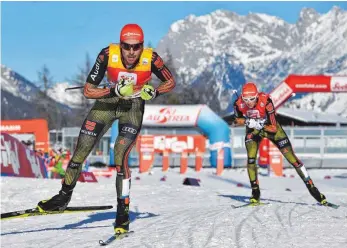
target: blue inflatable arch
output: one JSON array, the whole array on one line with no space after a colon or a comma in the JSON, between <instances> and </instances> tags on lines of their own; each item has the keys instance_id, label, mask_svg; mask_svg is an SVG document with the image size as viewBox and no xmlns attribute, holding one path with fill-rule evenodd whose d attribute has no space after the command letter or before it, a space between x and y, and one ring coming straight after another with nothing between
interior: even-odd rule
<instances>
[{"instance_id":1,"label":"blue inflatable arch","mask_svg":"<svg viewBox=\"0 0 347 248\"><path fill-rule=\"evenodd\" d=\"M195 123L195 127L200 129L204 135L208 137L210 145L210 162L212 167L217 167L217 153L219 149L223 148L224 152L224 167L232 167L232 158L230 140L230 132L228 124L220 117L215 113L206 105L195 105L197 106L201 106L201 110L200 110ZM118 135L118 121L115 121L111 129L111 136L110 159L110 165L114 165L114 152L113 147L116 139ZM173 127L175 126L167 124L166 127ZM154 105L147 105L146 108L147 109ZM189 106L194 106L193 104ZM181 105L181 107L185 105ZM194 125L191 126L194 127Z\"/></svg>"}]
</instances>

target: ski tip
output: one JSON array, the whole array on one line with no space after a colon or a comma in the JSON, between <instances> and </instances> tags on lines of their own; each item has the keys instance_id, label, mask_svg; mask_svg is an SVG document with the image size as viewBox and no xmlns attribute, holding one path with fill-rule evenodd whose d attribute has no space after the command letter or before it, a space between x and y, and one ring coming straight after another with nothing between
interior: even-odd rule
<instances>
[{"instance_id":1,"label":"ski tip","mask_svg":"<svg viewBox=\"0 0 347 248\"><path fill-rule=\"evenodd\" d=\"M105 246L106 244L103 240L99 240L99 243L101 246Z\"/></svg>"},{"instance_id":2,"label":"ski tip","mask_svg":"<svg viewBox=\"0 0 347 248\"><path fill-rule=\"evenodd\" d=\"M331 207L335 209L337 209L341 206L334 204L332 204L327 206Z\"/></svg>"},{"instance_id":3,"label":"ski tip","mask_svg":"<svg viewBox=\"0 0 347 248\"><path fill-rule=\"evenodd\" d=\"M271 204L267 202L266 203L260 202L256 202L258 203L247 203L242 205L238 205L238 206L232 204L231 206L233 209L246 207L250 207L261 206Z\"/></svg>"},{"instance_id":4,"label":"ski tip","mask_svg":"<svg viewBox=\"0 0 347 248\"><path fill-rule=\"evenodd\" d=\"M328 202L325 204L319 204L322 206L330 207L336 209L338 209L340 206L339 205Z\"/></svg>"},{"instance_id":5,"label":"ski tip","mask_svg":"<svg viewBox=\"0 0 347 248\"><path fill-rule=\"evenodd\" d=\"M133 233L134 233L134 231L130 231L128 232L119 234L119 235L116 234L111 236L111 237L106 240L99 240L99 245L102 246L106 246L115 241L116 240L120 240L129 236Z\"/></svg>"}]
</instances>

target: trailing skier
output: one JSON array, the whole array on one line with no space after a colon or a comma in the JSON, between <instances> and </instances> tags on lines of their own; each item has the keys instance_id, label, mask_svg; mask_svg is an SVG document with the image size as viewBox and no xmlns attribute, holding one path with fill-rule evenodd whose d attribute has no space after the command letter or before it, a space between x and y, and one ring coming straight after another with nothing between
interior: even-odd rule
<instances>
[{"instance_id":1,"label":"trailing skier","mask_svg":"<svg viewBox=\"0 0 347 248\"><path fill-rule=\"evenodd\" d=\"M304 165L297 157L294 152L293 148L289 139L276 117L275 109L269 94L259 92L255 84L248 81L242 88L242 93L234 103L234 112L236 117L234 121L236 126L242 125L246 125L245 144L247 152L247 168L252 191L250 202L257 203L260 199L260 189L257 174L257 170L256 161L259 144L263 138L267 138L276 145L286 159L295 169L298 174L305 184L310 193L317 201L323 205L327 204L326 197L317 189L309 175Z\"/></svg>"}]
</instances>

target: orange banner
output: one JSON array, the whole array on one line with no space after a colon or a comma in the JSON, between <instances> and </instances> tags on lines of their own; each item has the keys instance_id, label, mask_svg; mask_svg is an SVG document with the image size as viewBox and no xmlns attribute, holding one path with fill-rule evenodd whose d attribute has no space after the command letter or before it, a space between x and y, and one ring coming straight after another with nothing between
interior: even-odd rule
<instances>
[{"instance_id":1,"label":"orange banner","mask_svg":"<svg viewBox=\"0 0 347 248\"><path fill-rule=\"evenodd\" d=\"M202 166L202 158L204 153L206 149L206 138L201 135L139 135L136 146L139 153L139 160L140 172L146 172L150 169L153 164L155 153L160 153L163 157L162 164L163 162L163 171L167 171L169 167L169 155L172 153L181 153L181 173L185 173L188 167L188 153L194 153L197 157L196 161L199 163L196 167L196 170L200 170Z\"/></svg>"},{"instance_id":2,"label":"orange banner","mask_svg":"<svg viewBox=\"0 0 347 248\"><path fill-rule=\"evenodd\" d=\"M270 143L269 139L265 138L263 138L260 143L259 146L259 156L258 163L259 165L264 167L269 165L269 143Z\"/></svg>"},{"instance_id":3,"label":"orange banner","mask_svg":"<svg viewBox=\"0 0 347 248\"><path fill-rule=\"evenodd\" d=\"M137 143L137 147L139 154L139 169L140 173L146 172L150 169L153 164L154 158L154 136L152 135L140 135L138 138Z\"/></svg>"},{"instance_id":4,"label":"orange banner","mask_svg":"<svg viewBox=\"0 0 347 248\"><path fill-rule=\"evenodd\" d=\"M270 154L269 162L271 170L276 176L283 176L283 158L282 154L276 146L271 142L269 142L270 146L269 156Z\"/></svg>"},{"instance_id":5,"label":"orange banner","mask_svg":"<svg viewBox=\"0 0 347 248\"><path fill-rule=\"evenodd\" d=\"M29 119L27 120L2 120L1 123L1 127L0 131L5 133L14 134L34 134L35 138L35 150L40 150L44 152L48 152L49 144L49 134L47 121L44 119Z\"/></svg>"}]
</instances>

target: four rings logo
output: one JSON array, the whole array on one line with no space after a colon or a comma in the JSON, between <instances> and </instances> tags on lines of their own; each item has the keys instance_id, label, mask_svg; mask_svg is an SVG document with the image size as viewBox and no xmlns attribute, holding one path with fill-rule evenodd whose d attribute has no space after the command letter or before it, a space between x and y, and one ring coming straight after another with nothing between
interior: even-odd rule
<instances>
[{"instance_id":1,"label":"four rings logo","mask_svg":"<svg viewBox=\"0 0 347 248\"><path fill-rule=\"evenodd\" d=\"M122 128L122 132L127 132L135 135L136 133L137 135L137 130L133 128L129 127L125 127L127 126L123 127Z\"/></svg>"},{"instance_id":2,"label":"four rings logo","mask_svg":"<svg viewBox=\"0 0 347 248\"><path fill-rule=\"evenodd\" d=\"M75 163L71 161L68 166L69 167L73 169L79 168L81 165L81 163Z\"/></svg>"},{"instance_id":3,"label":"four rings logo","mask_svg":"<svg viewBox=\"0 0 347 248\"><path fill-rule=\"evenodd\" d=\"M288 139L284 139L284 140L278 142L279 147L285 147L283 146L289 142L289 140Z\"/></svg>"}]
</instances>

